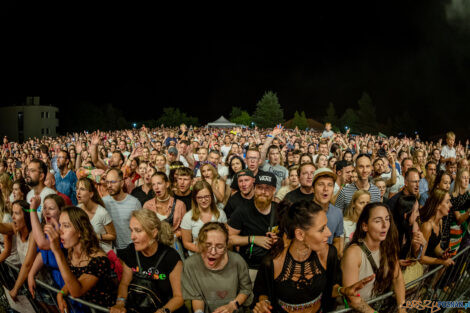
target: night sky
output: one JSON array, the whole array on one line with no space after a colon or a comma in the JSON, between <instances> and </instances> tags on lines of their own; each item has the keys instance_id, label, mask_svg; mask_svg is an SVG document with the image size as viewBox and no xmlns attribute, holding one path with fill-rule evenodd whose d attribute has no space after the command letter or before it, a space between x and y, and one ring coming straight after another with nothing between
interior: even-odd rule
<instances>
[{"instance_id":1,"label":"night sky","mask_svg":"<svg viewBox=\"0 0 470 313\"><path fill-rule=\"evenodd\" d=\"M388 117L400 116L406 109L415 120L422 134L434 135L441 134L450 128L467 135L470 130L468 123L470 92L470 5L463 0L445 1L407 1L376 4L372 2L343 4L336 2L310 7L279 8L273 13L266 11L252 12L247 8L233 8L213 16L159 13L152 15L143 8L120 8L119 13L103 16L106 10L93 11L82 8L76 15L57 15L42 6L38 16L36 8L5 8L0 16L7 25L8 35L2 40L3 52L1 71L0 105L20 103L26 95L40 95L42 104L54 104L67 114L82 101L104 106L108 102L122 109L129 121L157 118L163 107L173 106L199 118L202 123L218 118L222 114L228 117L232 106L239 106L251 112L265 91L271 90L277 93L288 120L296 110L304 111L308 117L321 120L329 102L333 102L339 115L348 107L357 108L357 102L363 91L368 91L377 110L379 122L385 123ZM15 26L27 24L25 29Z\"/></svg>"}]
</instances>

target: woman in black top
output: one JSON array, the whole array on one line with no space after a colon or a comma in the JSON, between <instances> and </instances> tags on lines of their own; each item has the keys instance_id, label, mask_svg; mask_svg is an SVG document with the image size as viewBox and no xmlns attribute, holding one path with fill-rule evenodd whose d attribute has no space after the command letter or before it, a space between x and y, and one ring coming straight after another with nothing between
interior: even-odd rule
<instances>
[{"instance_id":1,"label":"woman in black top","mask_svg":"<svg viewBox=\"0 0 470 313\"><path fill-rule=\"evenodd\" d=\"M148 279L151 283L146 287L151 290L161 302L157 304L157 312L162 313L167 313L174 312L182 307L183 301L181 285L182 263L178 254L174 249L170 247L173 243L174 237L169 224L165 222L161 222L153 211L145 209L141 209L132 212L130 221L131 237L133 242L127 248L118 251L118 255L122 261L123 269L122 278L119 285L117 301L110 311L112 313L121 313L131 309L135 312L145 312L140 303L135 303L135 293L130 292L132 285L142 285L142 279Z\"/></svg>"},{"instance_id":2,"label":"woman in black top","mask_svg":"<svg viewBox=\"0 0 470 313\"><path fill-rule=\"evenodd\" d=\"M326 214L321 207L312 202L304 200L289 206L284 202L280 204L282 213L280 238L271 250L271 254L264 259L256 278L254 289L255 296L258 301L254 309L254 313L277 312L311 312L330 311L334 309L335 297L357 295L358 291L374 277L372 276L364 279L349 287L340 287L341 273L336 249L333 245L329 245L327 241L331 233L327 226L327 219ZM285 236L289 240L285 243L282 238Z\"/></svg>"}]
</instances>

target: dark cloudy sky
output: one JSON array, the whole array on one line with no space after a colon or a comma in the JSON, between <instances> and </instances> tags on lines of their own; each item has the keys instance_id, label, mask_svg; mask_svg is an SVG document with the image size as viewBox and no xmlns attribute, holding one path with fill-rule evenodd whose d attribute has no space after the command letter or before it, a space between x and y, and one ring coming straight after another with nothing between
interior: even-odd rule
<instances>
[{"instance_id":1,"label":"dark cloudy sky","mask_svg":"<svg viewBox=\"0 0 470 313\"><path fill-rule=\"evenodd\" d=\"M43 103L53 103L68 112L70 107L84 101L100 105L112 103L124 111L129 120L156 119L164 106L176 106L206 122L224 113L227 117L233 105L252 111L265 90L277 92L288 119L297 110L304 110L308 117L321 119L329 102L333 102L340 116L347 107L355 107L363 91L368 91L377 109L379 122L385 123L388 117L399 116L405 109L414 117L423 133L439 134L451 127L467 134L470 130L466 121L470 110L470 82L468 78L470 67L470 6L463 0L443 1L413 1L367 2L343 4L337 1L322 5L313 3L311 7L279 8L272 13L267 11L251 12L250 8L235 8L208 15L167 14L163 11L147 12L146 8L120 8L119 13L107 13L106 9L81 8L79 12L63 10L62 14L55 14L54 8L9 8L0 13L6 24L7 35L3 40L0 104L18 103L25 95L41 95Z\"/></svg>"}]
</instances>

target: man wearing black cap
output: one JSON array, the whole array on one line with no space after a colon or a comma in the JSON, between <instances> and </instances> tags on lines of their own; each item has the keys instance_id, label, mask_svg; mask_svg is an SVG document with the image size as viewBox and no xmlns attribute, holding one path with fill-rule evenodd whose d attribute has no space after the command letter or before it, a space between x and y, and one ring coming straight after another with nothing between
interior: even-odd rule
<instances>
[{"instance_id":1,"label":"man wearing black cap","mask_svg":"<svg viewBox=\"0 0 470 313\"><path fill-rule=\"evenodd\" d=\"M249 206L253 198L254 194L254 183L255 179L253 173L248 169L243 169L237 173L237 180L239 191L232 195L228 200L224 210L228 220L231 216L238 208Z\"/></svg>"},{"instance_id":2,"label":"man wearing black cap","mask_svg":"<svg viewBox=\"0 0 470 313\"><path fill-rule=\"evenodd\" d=\"M243 206L239 208L233 213L229 222L229 229L230 241L233 245L240 246L240 253L247 263L249 268L250 276L253 283L262 260L272 246L277 240L278 225L277 210L277 205L273 200L276 187L276 176L271 173L264 173L256 176L255 181L254 195L253 199L248 206Z\"/></svg>"}]
</instances>

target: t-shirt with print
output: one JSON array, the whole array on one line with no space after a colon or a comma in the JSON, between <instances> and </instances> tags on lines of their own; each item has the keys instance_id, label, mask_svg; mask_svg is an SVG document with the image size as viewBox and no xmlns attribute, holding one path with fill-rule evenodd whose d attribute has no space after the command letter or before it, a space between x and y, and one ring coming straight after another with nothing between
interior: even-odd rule
<instances>
[{"instance_id":1,"label":"t-shirt with print","mask_svg":"<svg viewBox=\"0 0 470 313\"><path fill-rule=\"evenodd\" d=\"M153 290L165 305L173 296L171 284L169 279L170 275L177 263L181 260L179 255L174 249L163 244L159 243L157 251L155 254L149 257L144 256L141 252L138 252L141 268L138 267L135 248L133 242L126 248L118 251L118 256L133 272L138 272L149 276L152 280ZM155 269L155 266L160 256L166 249L168 251Z\"/></svg>"},{"instance_id":2,"label":"t-shirt with print","mask_svg":"<svg viewBox=\"0 0 470 313\"><path fill-rule=\"evenodd\" d=\"M261 170L266 171L264 172L269 172L275 175L277 180L276 181L276 190L280 189L282 185L282 182L288 177L289 173L287 169L283 166L278 164L273 166L269 162L265 162L261 168Z\"/></svg>"},{"instance_id":3,"label":"t-shirt with print","mask_svg":"<svg viewBox=\"0 0 470 313\"><path fill-rule=\"evenodd\" d=\"M269 214L265 215L259 212L254 203L253 199L248 206L244 206L239 208L233 213L229 222L229 226L240 231L239 236L266 236L266 234L270 229L271 214L274 214L272 231L277 233L279 222L278 224L277 209L277 203L272 202L271 206L271 210ZM240 248L240 254L248 264L249 268L253 269L257 269L260 265L263 258L269 251L254 244L251 254L250 251L250 245L245 245Z\"/></svg>"}]
</instances>

